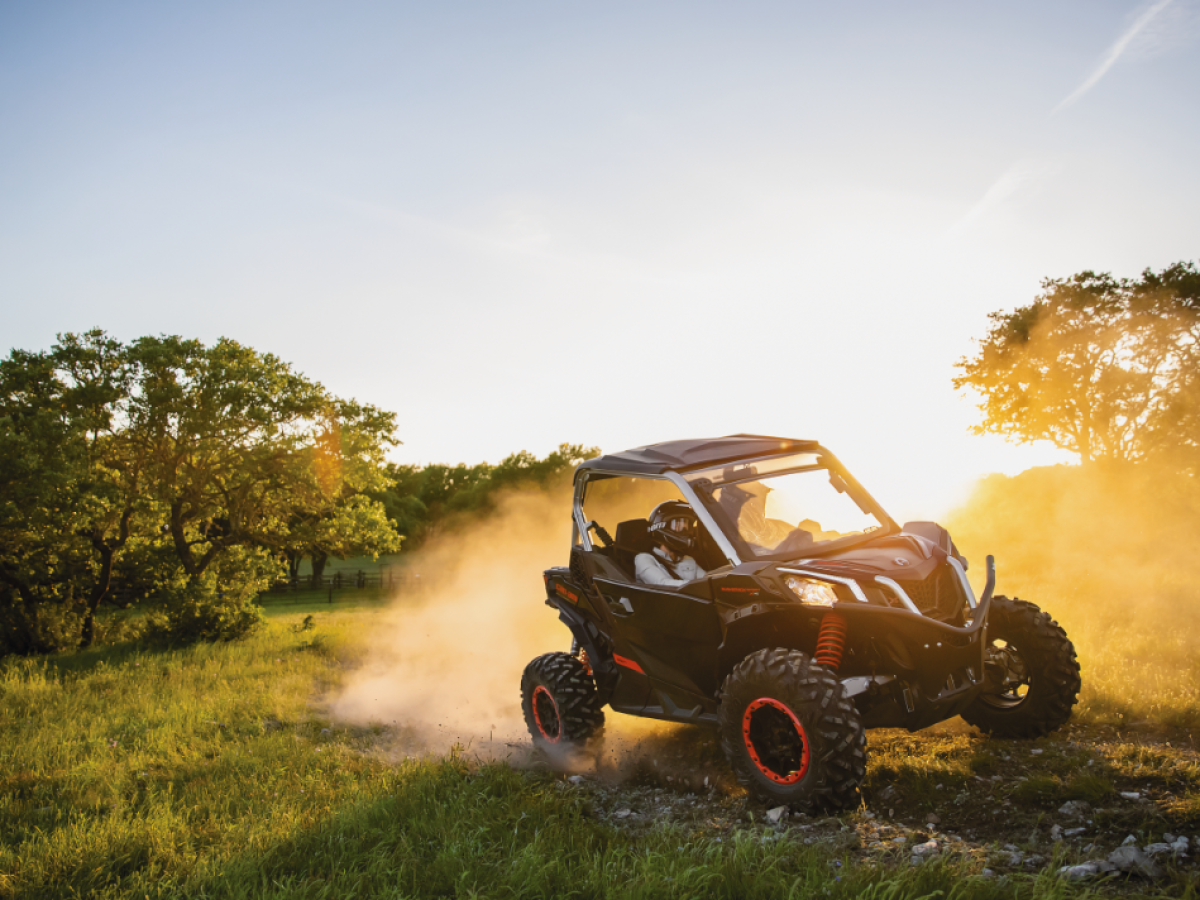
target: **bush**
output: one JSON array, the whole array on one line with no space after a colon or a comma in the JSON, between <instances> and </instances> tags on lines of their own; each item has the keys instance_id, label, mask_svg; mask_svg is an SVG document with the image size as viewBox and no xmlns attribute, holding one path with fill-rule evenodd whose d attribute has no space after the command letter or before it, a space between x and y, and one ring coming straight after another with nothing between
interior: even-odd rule
<instances>
[{"instance_id":1,"label":"bush","mask_svg":"<svg viewBox=\"0 0 1200 900\"><path fill-rule=\"evenodd\" d=\"M78 646L82 619L85 609L84 604L63 599L26 607L11 589L0 585L0 657L8 655L29 655L74 649Z\"/></svg>"},{"instance_id":2,"label":"bush","mask_svg":"<svg viewBox=\"0 0 1200 900\"><path fill-rule=\"evenodd\" d=\"M231 641L246 637L264 622L261 610L254 604L255 590L251 587L234 587L220 584L215 576L203 577L167 588L163 593L163 610L150 615L143 635L144 642L153 646L172 647L204 642Z\"/></svg>"}]
</instances>

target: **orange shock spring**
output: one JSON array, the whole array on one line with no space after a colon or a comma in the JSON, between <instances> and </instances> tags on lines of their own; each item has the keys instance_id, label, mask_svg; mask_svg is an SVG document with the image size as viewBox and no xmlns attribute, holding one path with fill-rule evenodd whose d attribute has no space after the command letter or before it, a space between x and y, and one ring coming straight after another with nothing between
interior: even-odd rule
<instances>
[{"instance_id":1,"label":"orange shock spring","mask_svg":"<svg viewBox=\"0 0 1200 900\"><path fill-rule=\"evenodd\" d=\"M822 622L818 636L815 653L815 662L825 665L835 672L840 665L846 642L847 627L846 618L837 612L828 612Z\"/></svg>"},{"instance_id":2,"label":"orange shock spring","mask_svg":"<svg viewBox=\"0 0 1200 900\"><path fill-rule=\"evenodd\" d=\"M589 676L593 675L593 671L586 649L581 649L578 658L584 666Z\"/></svg>"}]
</instances>

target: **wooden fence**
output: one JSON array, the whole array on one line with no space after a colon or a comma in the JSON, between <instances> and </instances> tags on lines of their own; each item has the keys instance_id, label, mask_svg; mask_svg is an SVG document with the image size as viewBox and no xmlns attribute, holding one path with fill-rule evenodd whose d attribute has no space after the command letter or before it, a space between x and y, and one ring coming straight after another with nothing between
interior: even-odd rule
<instances>
[{"instance_id":1,"label":"wooden fence","mask_svg":"<svg viewBox=\"0 0 1200 900\"><path fill-rule=\"evenodd\" d=\"M276 583L260 594L259 602L286 602L294 594L297 601L310 600L314 592L324 593L330 603L334 603L338 595L365 589L376 589L388 594L416 594L425 586L420 574L406 570L397 570L386 567L375 571L341 569L329 572L318 579L310 575L298 577Z\"/></svg>"}]
</instances>

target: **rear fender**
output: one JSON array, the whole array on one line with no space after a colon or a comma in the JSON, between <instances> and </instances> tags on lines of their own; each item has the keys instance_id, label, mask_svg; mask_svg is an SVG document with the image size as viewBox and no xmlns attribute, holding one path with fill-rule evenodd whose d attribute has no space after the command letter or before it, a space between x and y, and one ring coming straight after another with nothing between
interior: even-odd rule
<instances>
[{"instance_id":1,"label":"rear fender","mask_svg":"<svg viewBox=\"0 0 1200 900\"><path fill-rule=\"evenodd\" d=\"M587 654L588 661L591 666L602 704L608 703L619 676L619 670L607 641L593 623L589 621L568 599L553 594L545 600L546 605L557 610L560 620L570 631L575 641Z\"/></svg>"}]
</instances>

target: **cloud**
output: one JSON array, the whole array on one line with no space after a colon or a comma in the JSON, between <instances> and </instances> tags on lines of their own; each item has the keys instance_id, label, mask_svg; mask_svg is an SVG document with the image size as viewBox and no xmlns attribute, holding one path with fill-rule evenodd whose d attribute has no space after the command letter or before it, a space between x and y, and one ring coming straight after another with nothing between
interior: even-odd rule
<instances>
[{"instance_id":1,"label":"cloud","mask_svg":"<svg viewBox=\"0 0 1200 900\"><path fill-rule=\"evenodd\" d=\"M1157 0L1137 17L1130 26L1110 47L1099 65L1072 93L1065 98L1051 111L1052 115L1072 104L1093 88L1107 73L1112 67L1131 47L1140 36L1145 36L1150 25L1175 0Z\"/></svg>"},{"instance_id":2,"label":"cloud","mask_svg":"<svg viewBox=\"0 0 1200 900\"><path fill-rule=\"evenodd\" d=\"M997 208L1033 191L1041 182L1053 172L1054 167L1051 163L1030 159L1023 159L1014 164L997 179L974 205L948 232L948 237L954 236Z\"/></svg>"}]
</instances>

